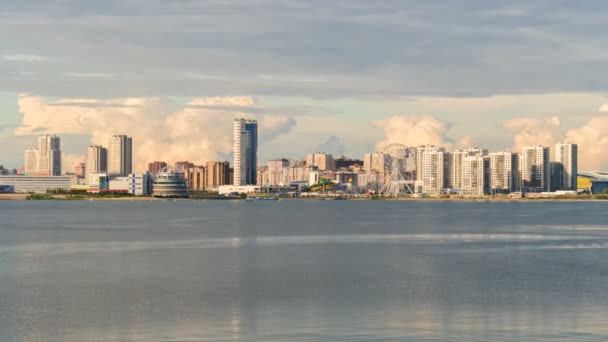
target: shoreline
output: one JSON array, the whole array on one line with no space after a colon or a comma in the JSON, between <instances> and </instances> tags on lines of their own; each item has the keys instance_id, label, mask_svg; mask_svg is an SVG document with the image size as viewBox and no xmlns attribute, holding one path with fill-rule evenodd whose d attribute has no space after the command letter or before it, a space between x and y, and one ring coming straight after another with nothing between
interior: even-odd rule
<instances>
[{"instance_id":1,"label":"shoreline","mask_svg":"<svg viewBox=\"0 0 608 342\"><path fill-rule=\"evenodd\" d=\"M388 198L379 198L379 199L355 197L356 198L340 198L340 200L359 201L418 201L422 202L429 201L477 202L503 202L507 203L514 202L608 202L608 198L591 198L587 197L579 198L481 198L442 198L426 197L416 198L410 197ZM174 201L172 200L180 201L184 200L191 201L197 201L206 200L210 201L243 200L236 198L225 199L213 198L162 198L143 196L105 197L84 196L81 198L69 198L68 195L51 195L50 198L31 199L37 201L54 200L77 201ZM29 194L0 194L0 201L26 201ZM310 197L298 198L286 197L279 200L298 201L314 201L337 200L335 197Z\"/></svg>"}]
</instances>

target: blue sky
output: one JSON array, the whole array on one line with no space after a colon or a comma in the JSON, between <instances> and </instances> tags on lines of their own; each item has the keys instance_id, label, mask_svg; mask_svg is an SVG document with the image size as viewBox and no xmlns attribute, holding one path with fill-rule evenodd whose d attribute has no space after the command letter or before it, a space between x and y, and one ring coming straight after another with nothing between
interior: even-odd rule
<instances>
[{"instance_id":1,"label":"blue sky","mask_svg":"<svg viewBox=\"0 0 608 342\"><path fill-rule=\"evenodd\" d=\"M89 142L103 142L105 132L133 134L144 146L139 160L227 158L231 155L219 130L230 136L229 120L215 120L213 116L251 115L265 119L267 132L260 150L261 158L298 157L331 141L349 156L358 157L387 139L387 122L398 122L405 131L389 138L419 143L410 128L433 119L442 122L439 142L456 146L473 143L494 149L517 148L524 143L553 143L557 140L578 139L582 149L594 143L604 144L605 113L599 111L607 100L608 38L605 34L607 4L602 1L466 1L233 1L229 0L187 1L110 0L106 1L23 0L0 3L0 163L19 168L22 163L22 151L40 132L59 133L70 162L77 160ZM584 167L608 169L608 159L597 151L583 156ZM172 124L167 134L155 138L154 131L164 122L187 118L198 123L196 127ZM158 122L142 130L134 119ZM150 151L171 146L172 152L154 156ZM121 125L102 126L110 117ZM155 139L163 141L163 145L153 147ZM225 100L203 100L218 96ZM234 97L250 99L235 102ZM519 117L525 121L509 122ZM139 107L135 114L132 103Z\"/></svg>"}]
</instances>

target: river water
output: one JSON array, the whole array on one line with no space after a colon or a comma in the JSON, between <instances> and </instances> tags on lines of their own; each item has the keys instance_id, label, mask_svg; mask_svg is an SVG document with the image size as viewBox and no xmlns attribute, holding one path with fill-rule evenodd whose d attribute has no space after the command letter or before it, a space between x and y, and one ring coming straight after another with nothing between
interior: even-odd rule
<instances>
[{"instance_id":1,"label":"river water","mask_svg":"<svg viewBox=\"0 0 608 342\"><path fill-rule=\"evenodd\" d=\"M0 341L477 341L608 341L608 202L556 202L324 201L153 201L1 201L0 206Z\"/></svg>"}]
</instances>

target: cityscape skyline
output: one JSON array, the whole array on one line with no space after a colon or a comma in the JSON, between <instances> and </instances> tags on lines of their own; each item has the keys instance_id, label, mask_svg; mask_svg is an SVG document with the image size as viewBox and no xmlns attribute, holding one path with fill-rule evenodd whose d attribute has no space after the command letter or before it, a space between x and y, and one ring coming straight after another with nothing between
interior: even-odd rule
<instances>
[{"instance_id":1,"label":"cityscape skyline","mask_svg":"<svg viewBox=\"0 0 608 342\"><path fill-rule=\"evenodd\" d=\"M551 146L560 141L575 141L581 148L579 164L589 170L608 170L608 111L608 82L602 77L608 69L604 56L607 42L597 1L574 5L549 1L495 3L479 0L467 0L458 6L442 6L428 2L390 2L379 4L358 0L343 3L305 2L296 6L287 1L178 2L108 1L71 6L65 2L33 0L13 3L0 9L0 34L4 37L0 57L0 163L10 167L20 166L24 148L35 145L40 134L62 135L65 143L63 165L66 171L85 158L81 145L105 145L112 134L127 134L141 145L133 159L135 169L143 171L152 152L163 160L232 160L233 140L226 132L236 117L259 120L260 162L280 157L297 158L310 151L323 150L338 155L360 156L382 143L396 142L411 146L432 144L450 149L476 145L496 150L539 144Z\"/></svg>"},{"instance_id":2,"label":"cityscape skyline","mask_svg":"<svg viewBox=\"0 0 608 342\"><path fill-rule=\"evenodd\" d=\"M43 135L38 138L38 149L27 149L24 154L24 168L5 181L23 184L16 187L43 188L45 184L56 184L60 182L80 191L137 191L147 195L146 184L158 181L164 192L180 196L198 192L217 191L221 193L260 192L263 187L274 187L275 191L284 192L292 189L316 192L320 184L351 193L373 193L394 196L402 194L430 196L457 195L469 197L566 191L574 193L591 190L580 186L579 178L597 177L590 184L600 186L603 175L581 175L578 171L578 145L570 142L557 143L551 155L551 147L542 145L524 146L520 152L506 150L489 153L489 149L475 146L449 151L444 147L432 145L408 146L398 143L391 143L363 156L362 160L339 157L323 152L310 153L300 160L282 158L269 160L266 165L258 164L258 121L238 118L233 123L234 160L232 167L228 161L208 161L203 164L180 160L173 164L162 161L148 162L148 170L143 173L132 172L133 139L126 135L114 135L110 138L107 149L102 146L92 145L87 148L87 160L77 164L72 172L65 173L65 177L52 180L47 176L62 176L54 160L61 160L60 140L58 136ZM30 176L18 180L19 175ZM3 167L2 175L7 173ZM132 187L136 182L140 186Z\"/></svg>"}]
</instances>

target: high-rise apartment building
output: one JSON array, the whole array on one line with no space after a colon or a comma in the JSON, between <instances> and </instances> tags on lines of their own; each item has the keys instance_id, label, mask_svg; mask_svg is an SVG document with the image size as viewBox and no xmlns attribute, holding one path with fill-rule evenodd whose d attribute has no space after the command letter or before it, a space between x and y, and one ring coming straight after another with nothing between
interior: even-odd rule
<instances>
[{"instance_id":1,"label":"high-rise apartment building","mask_svg":"<svg viewBox=\"0 0 608 342\"><path fill-rule=\"evenodd\" d=\"M537 192L550 191L550 166L549 162L550 154L550 148L543 146L538 145L534 146L523 147L520 163L520 170L522 187L522 191L529 192Z\"/></svg>"},{"instance_id":2,"label":"high-rise apartment building","mask_svg":"<svg viewBox=\"0 0 608 342\"><path fill-rule=\"evenodd\" d=\"M489 193L490 181L490 157L482 155L470 156L462 157L462 176L461 191L464 196L482 196Z\"/></svg>"},{"instance_id":3,"label":"high-rise apartment building","mask_svg":"<svg viewBox=\"0 0 608 342\"><path fill-rule=\"evenodd\" d=\"M422 190L424 194L431 195L440 195L444 190L448 181L449 174L446 161L449 159L448 155L445 149L432 146L426 146L424 147L420 147L417 151L417 158L420 158L420 164L417 159L417 163L421 167L416 171L420 176L420 180L422 183Z\"/></svg>"},{"instance_id":4,"label":"high-rise apartment building","mask_svg":"<svg viewBox=\"0 0 608 342\"><path fill-rule=\"evenodd\" d=\"M567 143L559 143L555 145L555 161L561 164L561 170L562 172L560 176L562 177L561 183L563 187L562 190L570 190L577 191L578 158L578 148L577 144Z\"/></svg>"},{"instance_id":5,"label":"high-rise apartment building","mask_svg":"<svg viewBox=\"0 0 608 342\"><path fill-rule=\"evenodd\" d=\"M426 151L441 151L445 152L445 148L440 148L433 145L421 145L423 146L416 147L416 180L418 181L422 181L423 179L423 153Z\"/></svg>"},{"instance_id":6,"label":"high-rise apartment building","mask_svg":"<svg viewBox=\"0 0 608 342\"><path fill-rule=\"evenodd\" d=\"M335 169L335 163L334 159L332 155L321 152L322 153L308 154L306 158L306 164L310 166L315 166L321 171L330 171Z\"/></svg>"},{"instance_id":7,"label":"high-rise apartment building","mask_svg":"<svg viewBox=\"0 0 608 342\"><path fill-rule=\"evenodd\" d=\"M38 151L37 166L38 170L36 174L44 176L61 176L61 159L60 138L54 135L45 135L38 138Z\"/></svg>"},{"instance_id":8,"label":"high-rise apartment building","mask_svg":"<svg viewBox=\"0 0 608 342\"><path fill-rule=\"evenodd\" d=\"M108 157L107 149L102 146L98 145L92 145L87 148L85 156L85 165L86 169L85 180L89 181L91 174L99 174L106 173L108 169L107 165Z\"/></svg>"},{"instance_id":9,"label":"high-rise apartment building","mask_svg":"<svg viewBox=\"0 0 608 342\"><path fill-rule=\"evenodd\" d=\"M38 155L38 150L34 148L32 148L25 150L24 160L25 158L24 167L24 174L29 175L36 175L38 171L37 161Z\"/></svg>"},{"instance_id":10,"label":"high-rise apartment building","mask_svg":"<svg viewBox=\"0 0 608 342\"><path fill-rule=\"evenodd\" d=\"M206 185L207 189L212 189L214 190L219 188L219 186L230 184L230 163L227 161L210 161L206 163L207 179L207 183Z\"/></svg>"},{"instance_id":11,"label":"high-rise apartment building","mask_svg":"<svg viewBox=\"0 0 608 342\"><path fill-rule=\"evenodd\" d=\"M61 166L61 157L60 138L54 135L45 135L38 138L38 149L29 149L25 151L24 173L32 175L47 176L60 176L62 171Z\"/></svg>"},{"instance_id":12,"label":"high-rise apartment building","mask_svg":"<svg viewBox=\"0 0 608 342\"><path fill-rule=\"evenodd\" d=\"M112 176L126 176L132 172L132 138L125 135L115 135L111 137L109 144L107 168L108 174Z\"/></svg>"},{"instance_id":13,"label":"high-rise apartment building","mask_svg":"<svg viewBox=\"0 0 608 342\"><path fill-rule=\"evenodd\" d=\"M235 119L234 124L234 185L255 185L257 182L257 156L258 134L258 125L256 120Z\"/></svg>"},{"instance_id":14,"label":"high-rise apartment building","mask_svg":"<svg viewBox=\"0 0 608 342\"><path fill-rule=\"evenodd\" d=\"M262 182L264 183L260 185L282 185L286 184L287 180L286 178L287 174L287 169L289 166L289 161L286 159L276 159L268 161L268 178L267 182Z\"/></svg>"},{"instance_id":15,"label":"high-rise apartment building","mask_svg":"<svg viewBox=\"0 0 608 342\"><path fill-rule=\"evenodd\" d=\"M386 154L379 152L373 153L368 153L364 155L363 162L363 169L367 172L377 172L380 174L384 174L386 170L386 166L388 158Z\"/></svg>"},{"instance_id":16,"label":"high-rise apartment building","mask_svg":"<svg viewBox=\"0 0 608 342\"><path fill-rule=\"evenodd\" d=\"M463 162L464 158L471 156L484 156L488 154L488 150L477 147L469 147L469 148L457 150L451 153L450 163L450 179L448 187L452 188L461 189L463 186Z\"/></svg>"},{"instance_id":17,"label":"high-rise apartment building","mask_svg":"<svg viewBox=\"0 0 608 342\"><path fill-rule=\"evenodd\" d=\"M508 151L504 151L500 152L496 152L490 153L490 190L492 194L506 194L520 191L520 187L519 166L520 158L519 154Z\"/></svg>"}]
</instances>

